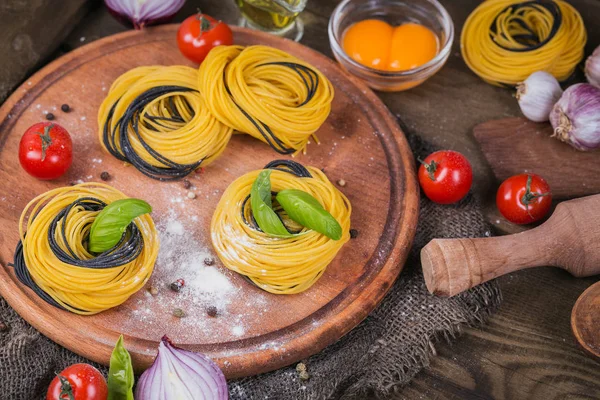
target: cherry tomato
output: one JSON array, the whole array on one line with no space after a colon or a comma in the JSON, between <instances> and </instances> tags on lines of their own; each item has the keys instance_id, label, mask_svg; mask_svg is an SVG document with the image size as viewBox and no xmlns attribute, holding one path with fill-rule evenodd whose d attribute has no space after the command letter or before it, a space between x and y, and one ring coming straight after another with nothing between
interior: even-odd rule
<instances>
[{"instance_id":1,"label":"cherry tomato","mask_svg":"<svg viewBox=\"0 0 600 400\"><path fill-rule=\"evenodd\" d=\"M433 152L422 162L418 172L418 176L421 187L428 198L433 201L440 204L451 204L457 202L466 196L470 189L472 184L472 169L470 163L462 154L455 151L447 150Z\"/></svg>"},{"instance_id":2,"label":"cherry tomato","mask_svg":"<svg viewBox=\"0 0 600 400\"><path fill-rule=\"evenodd\" d=\"M21 139L19 147L19 160L22 167L31 175L39 179L46 180L55 179L63 175L70 168L72 161L72 142L69 133L62 127L56 123L48 122L43 122L32 125L24 134Z\"/></svg>"},{"instance_id":3,"label":"cherry tomato","mask_svg":"<svg viewBox=\"0 0 600 400\"><path fill-rule=\"evenodd\" d=\"M199 63L203 61L211 49L220 45L231 45L233 42L233 33L228 25L209 16L200 13L189 17L183 21L179 28L177 36L178 47L183 55L192 61Z\"/></svg>"},{"instance_id":4,"label":"cherry tomato","mask_svg":"<svg viewBox=\"0 0 600 400\"><path fill-rule=\"evenodd\" d=\"M548 214L552 201L550 188L546 181L541 177L535 174L519 174L511 177L505 180L499 187L496 198L496 203L499 210L506 219L516 224L527 224L538 221Z\"/></svg>"},{"instance_id":5,"label":"cherry tomato","mask_svg":"<svg viewBox=\"0 0 600 400\"><path fill-rule=\"evenodd\" d=\"M103 375L95 368L88 364L79 363L69 366L53 379L48 389L46 399L49 400L106 400L108 396L108 389L106 381Z\"/></svg>"}]
</instances>

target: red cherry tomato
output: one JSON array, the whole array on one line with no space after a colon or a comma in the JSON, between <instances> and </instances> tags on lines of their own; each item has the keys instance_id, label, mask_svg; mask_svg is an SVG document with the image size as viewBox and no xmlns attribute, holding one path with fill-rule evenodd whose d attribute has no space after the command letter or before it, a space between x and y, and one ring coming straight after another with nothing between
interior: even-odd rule
<instances>
[{"instance_id":1,"label":"red cherry tomato","mask_svg":"<svg viewBox=\"0 0 600 400\"><path fill-rule=\"evenodd\" d=\"M440 204L451 204L457 202L466 196L470 189L472 184L472 169L470 163L462 154L455 151L447 150L435 152L431 154L423 161L418 172L418 176L421 187L428 198L433 201Z\"/></svg>"},{"instance_id":2,"label":"red cherry tomato","mask_svg":"<svg viewBox=\"0 0 600 400\"><path fill-rule=\"evenodd\" d=\"M106 381L103 375L95 368L88 364L79 363L69 366L53 379L48 389L46 399L49 400L106 400L108 396L108 389Z\"/></svg>"},{"instance_id":3,"label":"red cherry tomato","mask_svg":"<svg viewBox=\"0 0 600 400\"><path fill-rule=\"evenodd\" d=\"M228 25L209 16L200 13L189 17L183 21L179 28L177 36L178 47L183 55L192 61L199 63L203 61L211 49L220 45L229 45L233 44L233 33Z\"/></svg>"},{"instance_id":4,"label":"red cherry tomato","mask_svg":"<svg viewBox=\"0 0 600 400\"><path fill-rule=\"evenodd\" d=\"M535 174L519 174L511 177L505 180L499 187L496 198L496 203L499 210L506 219L516 224L527 224L538 221L548 214L551 207L552 198L549 185L543 178Z\"/></svg>"},{"instance_id":5,"label":"red cherry tomato","mask_svg":"<svg viewBox=\"0 0 600 400\"><path fill-rule=\"evenodd\" d=\"M52 122L43 122L32 125L24 134L21 139L19 147L19 160L22 167L31 175L39 179L46 180L55 179L63 175L70 168L72 161L72 143L70 135L64 128L57 124Z\"/></svg>"}]
</instances>

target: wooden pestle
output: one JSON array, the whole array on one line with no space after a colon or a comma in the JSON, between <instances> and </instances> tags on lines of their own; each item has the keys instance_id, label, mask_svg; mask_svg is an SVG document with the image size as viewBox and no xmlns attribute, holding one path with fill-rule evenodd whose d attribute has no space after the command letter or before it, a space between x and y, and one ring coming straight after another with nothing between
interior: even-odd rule
<instances>
[{"instance_id":1,"label":"wooden pestle","mask_svg":"<svg viewBox=\"0 0 600 400\"><path fill-rule=\"evenodd\" d=\"M446 296L453 296L477 285L508 273L527 268L541 266L554 266L562 268L577 277L582 277L600 274L600 195L594 195L560 203L550 218L540 226L518 234L487 238L434 239L421 250L421 262L427 287L431 293Z\"/></svg>"}]
</instances>

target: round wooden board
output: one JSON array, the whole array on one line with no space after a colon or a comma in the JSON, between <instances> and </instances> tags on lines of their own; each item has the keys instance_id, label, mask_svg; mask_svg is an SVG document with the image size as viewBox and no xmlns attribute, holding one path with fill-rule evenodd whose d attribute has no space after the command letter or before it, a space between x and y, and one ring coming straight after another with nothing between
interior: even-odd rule
<instances>
[{"instance_id":1,"label":"round wooden board","mask_svg":"<svg viewBox=\"0 0 600 400\"><path fill-rule=\"evenodd\" d=\"M571 325L573 333L581 347L594 357L600 359L600 282L597 282L584 291L578 299L573 308L571 318Z\"/></svg>"},{"instance_id":2,"label":"round wooden board","mask_svg":"<svg viewBox=\"0 0 600 400\"><path fill-rule=\"evenodd\" d=\"M199 293L169 291L167 284L178 278L201 280L202 276L190 269L168 245L179 240L187 240L188 258L213 252L209 233L210 219L221 194L234 179L249 171L262 168L267 162L281 157L263 143L246 135L235 135L222 156L203 172L190 177L198 197L190 201L181 182L165 183L151 180L102 151L97 138L97 109L114 79L132 67L155 64L190 64L178 51L175 40L176 26L170 25L137 32L126 32L91 43L53 62L25 82L0 109L0 179L4 188L0 196L0 293L19 314L49 338L83 356L107 365L115 340L122 333L137 370L145 369L155 357L158 342L165 333L180 346L204 353L215 359L229 378L251 375L279 368L312 355L340 338L365 318L382 299L402 269L415 233L418 210L418 195L412 154L400 129L382 102L361 82L344 74L332 60L300 44L255 31L235 28L235 42L241 44L264 44L283 49L316 66L332 81L336 91L331 115L317 133L322 143L309 145L308 154L297 156L296 161L324 169L333 182L343 178L348 184L341 189L353 203L352 225L360 235L344 246L317 284L302 294L286 296L265 293L217 263L214 271L229 287L226 298L215 288ZM79 181L98 181L101 171L108 171L113 177L110 183L130 196L147 199L153 206L153 217L159 226L179 225L175 230L164 229L163 235L186 233L178 238L163 238L159 260L149 284L159 287L159 294L154 297L142 290L118 307L94 316L80 316L58 310L47 304L18 282L11 267L7 266L18 240L18 219L23 208L33 197L50 189ZM75 153L72 169L59 180L48 182L32 179L20 167L17 156L20 137L27 127L44 119L44 112L54 112L57 122L67 128L73 137ZM208 318L205 309L214 301L220 308L218 318ZM189 316L180 320L171 315L175 307L184 309ZM62 103L68 103L74 110L68 114L59 111ZM201 261L195 268L204 270Z\"/></svg>"}]
</instances>

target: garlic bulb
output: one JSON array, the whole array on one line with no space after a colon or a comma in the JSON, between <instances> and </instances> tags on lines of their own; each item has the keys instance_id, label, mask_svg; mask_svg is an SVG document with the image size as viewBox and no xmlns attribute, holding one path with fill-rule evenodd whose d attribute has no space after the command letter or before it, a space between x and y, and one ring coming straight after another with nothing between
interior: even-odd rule
<instances>
[{"instance_id":1,"label":"garlic bulb","mask_svg":"<svg viewBox=\"0 0 600 400\"><path fill-rule=\"evenodd\" d=\"M600 45L594 51L588 58L585 64L585 74L587 79L590 84L596 87L600 88Z\"/></svg>"},{"instance_id":2,"label":"garlic bulb","mask_svg":"<svg viewBox=\"0 0 600 400\"><path fill-rule=\"evenodd\" d=\"M553 137L565 142L578 149L583 151L592 150L600 147L600 89L589 84L575 84L567 89L555 105L550 115L550 121L554 129Z\"/></svg>"},{"instance_id":3,"label":"garlic bulb","mask_svg":"<svg viewBox=\"0 0 600 400\"><path fill-rule=\"evenodd\" d=\"M549 115L554 105L561 95L562 91L558 82L554 76L549 73L542 71L538 71L533 73L523 82L517 86L517 90L516 97L522 112L528 119L537 122L543 122L549 120Z\"/></svg>"}]
</instances>

